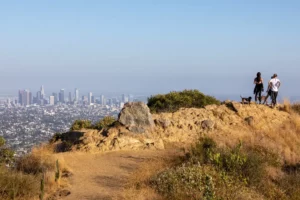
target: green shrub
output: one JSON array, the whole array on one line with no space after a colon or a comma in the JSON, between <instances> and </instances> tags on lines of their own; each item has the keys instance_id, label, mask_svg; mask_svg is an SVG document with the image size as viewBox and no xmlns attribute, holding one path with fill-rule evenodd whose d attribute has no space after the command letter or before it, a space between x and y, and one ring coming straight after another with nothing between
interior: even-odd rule
<instances>
[{"instance_id":1,"label":"green shrub","mask_svg":"<svg viewBox=\"0 0 300 200\"><path fill-rule=\"evenodd\" d=\"M92 124L91 121L87 120L76 120L72 125L70 129L70 131L80 130L83 129L87 129L92 128Z\"/></svg>"},{"instance_id":2,"label":"green shrub","mask_svg":"<svg viewBox=\"0 0 300 200\"><path fill-rule=\"evenodd\" d=\"M151 182L153 187L161 194L168 199L200 199L202 198L205 185L205 174L203 174L201 166L189 166L181 165L183 166L173 168L165 171L159 174L153 178Z\"/></svg>"},{"instance_id":3,"label":"green shrub","mask_svg":"<svg viewBox=\"0 0 300 200\"><path fill-rule=\"evenodd\" d=\"M5 146L5 140L4 138L0 136L0 166L1 164L1 163L10 164L13 162L14 156L14 151L6 147Z\"/></svg>"},{"instance_id":4,"label":"green shrub","mask_svg":"<svg viewBox=\"0 0 300 200\"><path fill-rule=\"evenodd\" d=\"M214 104L220 105L220 101L211 96L209 96L205 95L197 90L185 90L178 92L174 91L164 95L160 94L148 98L148 108L149 106L151 112L153 113L168 112L174 112L180 109L181 108L189 108L193 107L197 108L201 108L207 105Z\"/></svg>"},{"instance_id":5,"label":"green shrub","mask_svg":"<svg viewBox=\"0 0 300 200\"><path fill-rule=\"evenodd\" d=\"M217 148L216 143L212 139L208 138L203 138L191 148L191 151L187 158L189 162L193 163L210 164L217 168L217 170L225 172L230 175L236 177L240 180L248 184L252 184L260 182L262 180L264 172L264 164L266 161L260 154L253 150L247 149L242 149L242 142L232 149L225 149Z\"/></svg>"},{"instance_id":6,"label":"green shrub","mask_svg":"<svg viewBox=\"0 0 300 200\"><path fill-rule=\"evenodd\" d=\"M105 117L95 124L93 127L99 130L105 129L113 125L116 121L117 120L113 117L111 116L107 116Z\"/></svg>"},{"instance_id":7,"label":"green shrub","mask_svg":"<svg viewBox=\"0 0 300 200\"><path fill-rule=\"evenodd\" d=\"M215 154L217 145L213 139L205 137L206 138L201 138L195 145L191 147L191 152L187 154L187 158L193 163L195 163L195 164L199 162L203 164L205 164L209 163L213 154Z\"/></svg>"}]
</instances>

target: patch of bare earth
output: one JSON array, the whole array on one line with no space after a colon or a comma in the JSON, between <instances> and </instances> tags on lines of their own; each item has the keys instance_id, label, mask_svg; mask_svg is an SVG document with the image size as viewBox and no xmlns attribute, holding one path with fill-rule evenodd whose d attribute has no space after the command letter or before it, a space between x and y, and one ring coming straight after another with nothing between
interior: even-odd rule
<instances>
[{"instance_id":1,"label":"patch of bare earth","mask_svg":"<svg viewBox=\"0 0 300 200\"><path fill-rule=\"evenodd\" d=\"M134 174L142 167L153 160L158 160L175 154L174 150L155 151L149 150L143 150L139 151L120 151L104 153L94 153L96 154L76 152L60 154L64 159L72 171L72 174L69 178L70 185L67 189L72 193L66 197L60 198L66 200L103 200L126 199L130 198L135 199L159 199L155 192L150 190L144 191L142 196L138 197L135 195L128 195L128 185ZM148 198L144 196L146 194Z\"/></svg>"}]
</instances>

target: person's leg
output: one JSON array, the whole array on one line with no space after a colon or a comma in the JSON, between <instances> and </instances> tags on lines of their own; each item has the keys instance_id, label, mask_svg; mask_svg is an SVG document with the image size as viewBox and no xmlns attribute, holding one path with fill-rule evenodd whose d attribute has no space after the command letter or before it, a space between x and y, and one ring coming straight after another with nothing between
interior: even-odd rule
<instances>
[{"instance_id":1,"label":"person's leg","mask_svg":"<svg viewBox=\"0 0 300 200\"><path fill-rule=\"evenodd\" d=\"M257 99L258 93L259 92L255 91L255 101L257 104Z\"/></svg>"},{"instance_id":2,"label":"person's leg","mask_svg":"<svg viewBox=\"0 0 300 200\"><path fill-rule=\"evenodd\" d=\"M275 103L274 106L278 105L277 104L277 100L278 92L274 92L274 100L275 98L274 103Z\"/></svg>"},{"instance_id":3,"label":"person's leg","mask_svg":"<svg viewBox=\"0 0 300 200\"><path fill-rule=\"evenodd\" d=\"M269 96L269 93L268 93L264 100L263 104L266 104L267 100Z\"/></svg>"},{"instance_id":4,"label":"person's leg","mask_svg":"<svg viewBox=\"0 0 300 200\"><path fill-rule=\"evenodd\" d=\"M271 91L271 96L270 94L271 98L271 105L273 108L274 102L274 93L275 92Z\"/></svg>"},{"instance_id":5,"label":"person's leg","mask_svg":"<svg viewBox=\"0 0 300 200\"><path fill-rule=\"evenodd\" d=\"M261 105L261 94L262 92L261 89L258 93L259 104L260 103Z\"/></svg>"}]
</instances>

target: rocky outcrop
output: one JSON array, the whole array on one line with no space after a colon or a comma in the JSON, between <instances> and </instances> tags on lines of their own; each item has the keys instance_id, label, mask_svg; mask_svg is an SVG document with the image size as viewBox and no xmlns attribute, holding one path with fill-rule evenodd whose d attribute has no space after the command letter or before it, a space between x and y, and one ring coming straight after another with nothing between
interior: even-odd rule
<instances>
[{"instance_id":1,"label":"rocky outcrop","mask_svg":"<svg viewBox=\"0 0 300 200\"><path fill-rule=\"evenodd\" d=\"M94 151L132 150L143 149L163 149L168 145L189 146L200 136L208 134L215 139L222 142L225 141L235 143L240 139L253 141L253 134L259 134L259 142L264 141L264 134L274 131L285 124L291 123L292 119L290 114L276 109L271 109L264 105L258 105L254 104L248 105L244 105L234 102L228 102L220 106L212 105L202 108L183 108L176 112L172 113L163 113L151 115L147 106L143 103L127 103L119 115L119 120L120 124L105 130L100 131L96 130L81 130L82 135L77 142L74 143L73 150Z\"/></svg>"},{"instance_id":2,"label":"rocky outcrop","mask_svg":"<svg viewBox=\"0 0 300 200\"><path fill-rule=\"evenodd\" d=\"M134 133L143 133L148 129L150 129L154 127L154 122L152 118L152 116L148 107L145 103L141 102L131 102L125 104L119 115L118 121L123 125L129 130Z\"/></svg>"}]
</instances>

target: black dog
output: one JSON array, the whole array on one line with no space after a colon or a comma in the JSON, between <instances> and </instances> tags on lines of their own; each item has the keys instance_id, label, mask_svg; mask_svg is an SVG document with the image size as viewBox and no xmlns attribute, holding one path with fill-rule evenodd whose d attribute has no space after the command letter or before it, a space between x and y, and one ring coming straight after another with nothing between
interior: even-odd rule
<instances>
[{"instance_id":1,"label":"black dog","mask_svg":"<svg viewBox=\"0 0 300 200\"><path fill-rule=\"evenodd\" d=\"M250 105L252 97L251 96L247 98L240 96L242 100L242 104L246 104L246 103Z\"/></svg>"}]
</instances>

